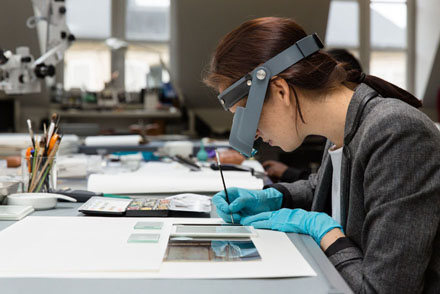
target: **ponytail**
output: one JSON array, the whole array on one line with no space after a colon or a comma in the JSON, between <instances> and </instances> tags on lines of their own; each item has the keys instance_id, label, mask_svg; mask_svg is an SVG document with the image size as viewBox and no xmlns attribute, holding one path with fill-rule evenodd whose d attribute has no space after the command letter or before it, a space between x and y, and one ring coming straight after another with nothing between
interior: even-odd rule
<instances>
[{"instance_id":1,"label":"ponytail","mask_svg":"<svg viewBox=\"0 0 440 294\"><path fill-rule=\"evenodd\" d=\"M366 75L365 73L355 70L347 70L347 76L346 81L351 82L358 83L364 83L375 90L380 95L385 98L395 98L403 101L416 108L420 108L422 106L422 102L410 93L407 91L397 86L378 77L371 75Z\"/></svg>"}]
</instances>

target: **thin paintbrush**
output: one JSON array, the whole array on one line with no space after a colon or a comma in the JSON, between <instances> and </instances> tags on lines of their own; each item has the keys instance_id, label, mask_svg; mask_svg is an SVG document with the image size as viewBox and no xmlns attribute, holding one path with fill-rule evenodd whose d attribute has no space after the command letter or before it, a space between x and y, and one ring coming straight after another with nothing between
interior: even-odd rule
<instances>
[{"instance_id":1,"label":"thin paintbrush","mask_svg":"<svg viewBox=\"0 0 440 294\"><path fill-rule=\"evenodd\" d=\"M222 168L220 161L220 158L217 150L215 150L217 161L217 162L219 169L223 185L225 194L225 198L227 203L230 204L229 199L229 198L227 190L224 179ZM231 212L231 219L233 225L234 223L233 217Z\"/></svg>"},{"instance_id":2,"label":"thin paintbrush","mask_svg":"<svg viewBox=\"0 0 440 294\"><path fill-rule=\"evenodd\" d=\"M56 117L55 128L55 133L58 133L59 127L60 117L61 116L55 113Z\"/></svg>"},{"instance_id":3,"label":"thin paintbrush","mask_svg":"<svg viewBox=\"0 0 440 294\"><path fill-rule=\"evenodd\" d=\"M57 115L55 112L51 117L51 120L47 134L46 148L47 147L48 147L51 140L52 136L54 133L56 125Z\"/></svg>"},{"instance_id":4,"label":"thin paintbrush","mask_svg":"<svg viewBox=\"0 0 440 294\"><path fill-rule=\"evenodd\" d=\"M33 131L31 123L31 121L29 118L27 121L28 128L32 143L34 150L35 148L35 140Z\"/></svg>"}]
</instances>

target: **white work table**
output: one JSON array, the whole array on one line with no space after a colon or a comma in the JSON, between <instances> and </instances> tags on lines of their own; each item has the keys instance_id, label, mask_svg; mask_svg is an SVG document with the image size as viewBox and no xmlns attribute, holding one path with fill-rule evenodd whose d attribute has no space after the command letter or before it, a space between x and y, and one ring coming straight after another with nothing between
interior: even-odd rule
<instances>
[{"instance_id":1,"label":"white work table","mask_svg":"<svg viewBox=\"0 0 440 294\"><path fill-rule=\"evenodd\" d=\"M348 286L311 237L298 234L287 234L291 240L317 273L317 277L268 279L203 280L185 279L98 279L24 278L0 278L0 289L1 294L18 293L31 293L35 294L58 293L68 294L91 293L119 294L124 293L229 293L251 293L255 294L280 293L352 293ZM58 216L80 216L77 210L80 204L76 203L59 203L56 209L35 212L31 215ZM4 229L15 222L9 221L0 221L0 230ZM211 212L212 217L216 216L215 212Z\"/></svg>"}]
</instances>

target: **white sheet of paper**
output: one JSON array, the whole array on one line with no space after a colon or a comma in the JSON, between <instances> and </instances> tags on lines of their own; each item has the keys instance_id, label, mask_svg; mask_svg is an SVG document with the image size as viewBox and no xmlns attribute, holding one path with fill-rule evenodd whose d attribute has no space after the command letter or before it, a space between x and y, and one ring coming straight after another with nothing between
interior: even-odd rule
<instances>
[{"instance_id":1,"label":"white sheet of paper","mask_svg":"<svg viewBox=\"0 0 440 294\"><path fill-rule=\"evenodd\" d=\"M84 217L46 217L30 216L0 232L0 251L2 256L0 264L0 275L5 272L21 274L40 272L51 273L71 271L72 272L145 271L156 271L160 268L166 248L171 228L171 223L165 223L161 231L161 236L158 243L143 243L135 244L126 242L132 233L139 233L134 230L135 223L144 219L136 218ZM153 233L159 233L156 229Z\"/></svg>"},{"instance_id":2,"label":"white sheet of paper","mask_svg":"<svg viewBox=\"0 0 440 294\"><path fill-rule=\"evenodd\" d=\"M61 267L56 271L49 271L40 265L33 266L28 272L9 271L8 267L14 263L8 261L7 265L1 265L0 277L46 277L69 278L128 278L193 279L226 279L249 278L270 278L316 276L315 272L289 239L285 233L265 230L257 230L259 235L252 239L262 259L258 261L206 262L163 262L160 271L133 270L129 271L121 268L110 271L97 270L91 272L90 268L97 268L93 263L107 263L114 264L108 254L112 251L106 250L88 262L83 259L73 262L78 266L85 266L88 270L70 270L67 264L75 255L78 259L80 254L69 254L67 250L60 249L49 259L60 259L57 263ZM221 219L179 218L149 218L149 221L163 221L165 226L169 226L173 223L189 223L193 224L204 223L221 223ZM125 268L131 268L139 262L148 261L150 254L143 250L141 254L137 253L128 255L129 259L118 261L118 266L125 264ZM111 224L116 226L117 221L136 223L140 218L114 218ZM25 265L43 261L22 259L20 264ZM4 255L10 258L19 258L19 250L10 255ZM39 252L41 244L33 245L34 251ZM16 249L31 248L29 244ZM131 231L124 235L124 242ZM138 254L137 261L131 258ZM0 243L4 238L0 232ZM104 261L99 261L97 257L102 258ZM55 220L61 224L63 220ZM60 242L57 246L64 246ZM162 231L161 242L164 234ZM94 239L98 239L94 233ZM91 227L90 232L95 228Z\"/></svg>"},{"instance_id":3,"label":"white sheet of paper","mask_svg":"<svg viewBox=\"0 0 440 294\"><path fill-rule=\"evenodd\" d=\"M216 192L224 189L219 172L207 168L200 171L191 171L187 168L177 163L164 163L156 162L144 164L138 171L130 173L110 174L93 174L89 176L87 189L94 192L113 193L155 193L210 192ZM253 176L248 172L230 171L223 172L227 187L237 187L249 189L262 189L264 184L262 179L259 179Z\"/></svg>"}]
</instances>

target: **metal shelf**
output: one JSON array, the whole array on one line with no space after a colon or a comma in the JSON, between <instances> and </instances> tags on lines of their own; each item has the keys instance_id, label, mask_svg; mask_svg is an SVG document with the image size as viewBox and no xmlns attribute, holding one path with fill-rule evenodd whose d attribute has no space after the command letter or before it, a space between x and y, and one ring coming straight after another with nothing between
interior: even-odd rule
<instances>
[{"instance_id":1,"label":"metal shelf","mask_svg":"<svg viewBox=\"0 0 440 294\"><path fill-rule=\"evenodd\" d=\"M67 110L51 109L50 113L56 112L63 118L180 118L182 114L177 108L172 111L166 110L134 110L112 111L83 110Z\"/></svg>"}]
</instances>

